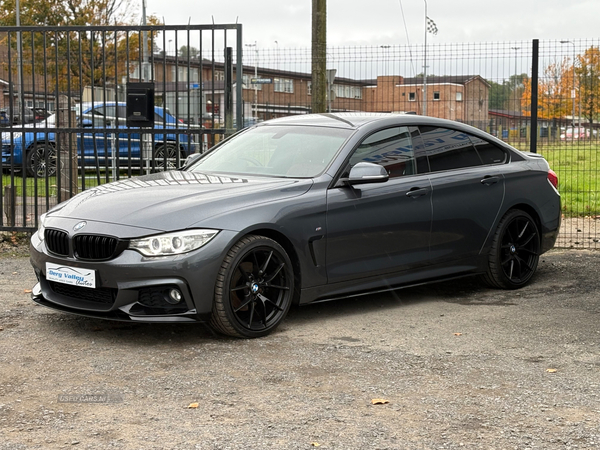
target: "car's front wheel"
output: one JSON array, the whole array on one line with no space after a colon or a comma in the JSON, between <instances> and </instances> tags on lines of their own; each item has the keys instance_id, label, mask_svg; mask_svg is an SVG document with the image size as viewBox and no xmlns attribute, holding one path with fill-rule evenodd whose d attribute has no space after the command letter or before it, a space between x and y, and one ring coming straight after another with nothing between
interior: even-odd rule
<instances>
[{"instance_id":1,"label":"car's front wheel","mask_svg":"<svg viewBox=\"0 0 600 450\"><path fill-rule=\"evenodd\" d=\"M36 143L27 151L27 162L26 166L28 176L36 176L41 178L55 175L57 170L57 152L55 146L49 143Z\"/></svg>"},{"instance_id":2,"label":"car's front wheel","mask_svg":"<svg viewBox=\"0 0 600 450\"><path fill-rule=\"evenodd\" d=\"M488 260L488 271L484 277L485 281L493 287L508 289L516 289L522 287L530 281L538 266L540 247L540 235L535 220L527 213L520 210L509 210L501 220L494 236Z\"/></svg>"},{"instance_id":3,"label":"car's front wheel","mask_svg":"<svg viewBox=\"0 0 600 450\"><path fill-rule=\"evenodd\" d=\"M168 144L161 144L157 146L154 154L155 164L155 168L160 171L165 170L175 170L184 163L185 157L175 144L166 143ZM179 166L178 163L178 155L179 157Z\"/></svg>"},{"instance_id":4,"label":"car's front wheel","mask_svg":"<svg viewBox=\"0 0 600 450\"><path fill-rule=\"evenodd\" d=\"M283 247L273 240L262 236L249 235L237 242L228 252L221 266L216 283L211 321L211 326L218 332L235 337L250 338L265 336L274 330L284 319L291 305L294 291L294 275L291 261Z\"/></svg>"}]
</instances>

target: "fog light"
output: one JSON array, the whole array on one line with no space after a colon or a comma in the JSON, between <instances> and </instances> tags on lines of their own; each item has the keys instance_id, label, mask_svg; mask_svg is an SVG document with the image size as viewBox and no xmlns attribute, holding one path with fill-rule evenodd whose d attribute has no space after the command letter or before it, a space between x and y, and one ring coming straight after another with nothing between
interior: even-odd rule
<instances>
[{"instance_id":1,"label":"fog light","mask_svg":"<svg viewBox=\"0 0 600 450\"><path fill-rule=\"evenodd\" d=\"M166 299L168 303L173 304L175 304L180 303L183 297L180 291L176 289L171 289L169 292L169 297Z\"/></svg>"}]
</instances>

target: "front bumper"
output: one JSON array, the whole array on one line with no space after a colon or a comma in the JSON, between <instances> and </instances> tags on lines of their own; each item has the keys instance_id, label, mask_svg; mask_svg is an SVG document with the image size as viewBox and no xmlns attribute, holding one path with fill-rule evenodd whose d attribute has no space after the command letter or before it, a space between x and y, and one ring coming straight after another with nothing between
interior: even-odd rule
<instances>
[{"instance_id":1,"label":"front bumper","mask_svg":"<svg viewBox=\"0 0 600 450\"><path fill-rule=\"evenodd\" d=\"M169 257L152 258L146 257L133 250L126 250L114 259L107 261L83 261L70 257L57 257L48 252L44 243L34 233L30 247L31 263L39 280L32 292L32 300L41 305L65 312L91 317L124 321L147 322L205 322L209 320L213 304L215 281L225 254L235 236L234 232L222 231L203 247L187 254ZM46 266L48 262L65 266L96 271L96 288L73 286L50 281L46 277ZM181 293L181 301L175 305L168 301L169 292L174 289Z\"/></svg>"}]
</instances>

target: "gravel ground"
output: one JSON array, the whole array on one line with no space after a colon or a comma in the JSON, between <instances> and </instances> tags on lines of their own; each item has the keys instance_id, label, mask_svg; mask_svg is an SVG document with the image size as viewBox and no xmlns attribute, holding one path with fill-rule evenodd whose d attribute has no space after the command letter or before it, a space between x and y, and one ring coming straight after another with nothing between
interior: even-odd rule
<instances>
[{"instance_id":1,"label":"gravel ground","mask_svg":"<svg viewBox=\"0 0 600 450\"><path fill-rule=\"evenodd\" d=\"M598 276L600 252L572 250L546 253L533 284L517 292L490 290L472 279L293 309L285 322L272 336L255 340L237 340L214 336L202 326L140 325L102 321L63 314L33 304L27 292L36 281L26 256L0 258L0 449L108 448L123 449L305 449L318 447L326 449L584 449L600 449L600 282ZM372 404L374 399L383 399L388 403Z\"/></svg>"}]
</instances>

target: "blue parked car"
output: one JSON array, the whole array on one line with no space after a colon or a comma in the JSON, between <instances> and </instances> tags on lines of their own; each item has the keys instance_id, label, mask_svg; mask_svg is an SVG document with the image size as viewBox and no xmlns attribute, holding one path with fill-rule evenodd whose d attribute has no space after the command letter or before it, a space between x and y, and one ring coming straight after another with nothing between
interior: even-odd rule
<instances>
[{"instance_id":1,"label":"blue parked car","mask_svg":"<svg viewBox=\"0 0 600 450\"><path fill-rule=\"evenodd\" d=\"M194 151L193 137L189 134L190 128L161 107L155 107L155 123L151 133L145 133L146 138L142 139L142 134L126 126L126 104L112 102L82 103L77 116L77 126L80 130L76 135L79 163L90 168L110 167L114 164L121 168L144 166L141 161L154 161L154 169L173 169L184 162L187 156ZM2 132L2 169L20 170L24 167L28 175L42 177L55 175L57 168L57 139L56 132L47 130L55 127L56 114L35 125L40 131L33 129L32 123L23 127L26 131ZM155 131L163 129L178 130L162 134ZM143 155L142 148L147 148L148 153Z\"/></svg>"}]
</instances>

